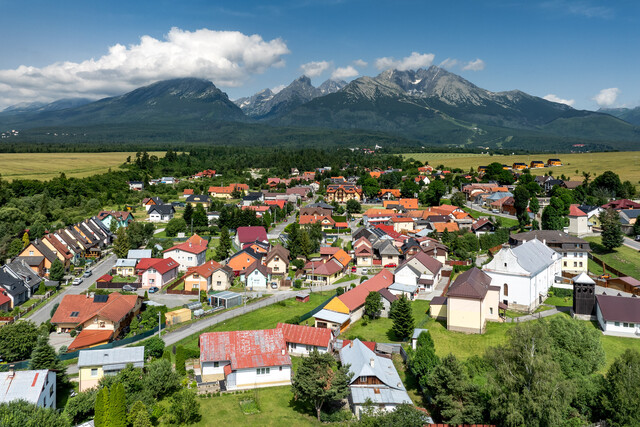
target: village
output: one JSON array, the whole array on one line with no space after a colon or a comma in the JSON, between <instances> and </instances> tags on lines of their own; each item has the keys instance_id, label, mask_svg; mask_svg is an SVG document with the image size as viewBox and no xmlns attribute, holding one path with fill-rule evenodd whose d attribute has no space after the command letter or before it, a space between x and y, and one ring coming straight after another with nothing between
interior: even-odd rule
<instances>
[{"instance_id":1,"label":"village","mask_svg":"<svg viewBox=\"0 0 640 427\"><path fill-rule=\"evenodd\" d=\"M485 423L482 415L455 418L426 403L449 352L461 359L480 356L490 347L507 343L513 327L571 321L602 341L608 361L630 348L640 349L640 277L635 268L640 246L640 205L632 196L602 198L608 192L594 189L623 184L612 171L598 177L556 177L551 173L533 176L528 171L563 165L559 158L507 165L496 163L466 171L415 163L411 168L358 168L353 176L326 166L309 171L292 168L287 176L270 176L266 170L249 170L251 179L229 181L211 168L186 176L168 176L128 183L128 192L139 204L123 203L33 240L25 231L22 248L0 268L0 336L33 330L33 353L1 346L0 402L21 399L41 407L63 410L78 425L108 425L104 402L117 406L118 379L126 384L128 420L149 419L149 425L187 425L217 414L234 393L243 393L237 411L242 416L266 416L270 411L296 425L312 425L316 422L351 422L394 413L417 417L426 425L434 423ZM173 384L149 398L136 401L127 375L133 370L149 371ZM50 367L40 363L39 351L51 353ZM290 395L309 406L290 410ZM319 404L314 398L323 382L328 391ZM623 262L607 254L616 247ZM271 401L259 389L273 390Z\"/></svg>"}]
</instances>

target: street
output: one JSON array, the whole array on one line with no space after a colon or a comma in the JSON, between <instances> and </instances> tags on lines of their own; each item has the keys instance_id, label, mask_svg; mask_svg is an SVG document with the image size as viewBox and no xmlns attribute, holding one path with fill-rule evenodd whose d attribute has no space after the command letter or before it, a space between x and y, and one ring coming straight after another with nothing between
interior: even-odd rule
<instances>
[{"instance_id":1,"label":"street","mask_svg":"<svg viewBox=\"0 0 640 427\"><path fill-rule=\"evenodd\" d=\"M636 250L640 251L640 242L633 239L625 236L623 244L628 247Z\"/></svg>"},{"instance_id":2,"label":"street","mask_svg":"<svg viewBox=\"0 0 640 427\"><path fill-rule=\"evenodd\" d=\"M511 219L517 219L517 217L512 215L500 213L495 213L478 205L476 205L470 202L467 202L465 206L469 208L491 216L497 217L501 217Z\"/></svg>"},{"instance_id":3,"label":"street","mask_svg":"<svg viewBox=\"0 0 640 427\"><path fill-rule=\"evenodd\" d=\"M64 295L80 294L88 289L101 276L110 272L115 264L116 258L113 254L102 260L90 270L92 271L92 276L83 279L81 284L76 286L72 285L68 285L64 290L28 317L26 319L34 322L39 325L50 319L50 312L54 305L60 302Z\"/></svg>"},{"instance_id":4,"label":"street","mask_svg":"<svg viewBox=\"0 0 640 427\"><path fill-rule=\"evenodd\" d=\"M286 227L291 224L295 222L296 218L296 211L295 211L288 217L287 217L286 221L277 224L275 228L268 232L267 238L270 240L274 239L278 239L283 232Z\"/></svg>"}]
</instances>

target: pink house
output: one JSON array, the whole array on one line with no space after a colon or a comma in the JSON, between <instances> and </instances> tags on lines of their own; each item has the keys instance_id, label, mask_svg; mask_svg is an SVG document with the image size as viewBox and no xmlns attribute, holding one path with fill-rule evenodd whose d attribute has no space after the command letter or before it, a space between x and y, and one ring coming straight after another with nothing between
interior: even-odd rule
<instances>
[{"instance_id":1,"label":"pink house","mask_svg":"<svg viewBox=\"0 0 640 427\"><path fill-rule=\"evenodd\" d=\"M146 269L142 274L142 288L156 287L161 288L177 277L179 264L172 258L168 258L164 259L161 259Z\"/></svg>"}]
</instances>

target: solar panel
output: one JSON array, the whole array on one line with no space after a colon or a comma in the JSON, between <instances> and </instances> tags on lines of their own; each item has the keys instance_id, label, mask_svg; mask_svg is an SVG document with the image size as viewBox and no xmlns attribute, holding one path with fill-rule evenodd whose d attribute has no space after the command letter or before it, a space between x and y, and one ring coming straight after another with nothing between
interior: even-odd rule
<instances>
[{"instance_id":1,"label":"solar panel","mask_svg":"<svg viewBox=\"0 0 640 427\"><path fill-rule=\"evenodd\" d=\"M105 303L108 301L109 295L94 295L93 303Z\"/></svg>"}]
</instances>

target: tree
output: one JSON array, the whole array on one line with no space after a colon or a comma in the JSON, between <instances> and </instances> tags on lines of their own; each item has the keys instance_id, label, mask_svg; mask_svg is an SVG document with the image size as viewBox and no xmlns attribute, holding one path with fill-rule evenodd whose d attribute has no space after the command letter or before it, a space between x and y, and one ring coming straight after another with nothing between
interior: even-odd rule
<instances>
[{"instance_id":1,"label":"tree","mask_svg":"<svg viewBox=\"0 0 640 427\"><path fill-rule=\"evenodd\" d=\"M624 237L621 230L620 221L618 212L612 209L608 209L601 212L599 218L602 230L601 235L602 245L606 247L610 251L622 245L624 241Z\"/></svg>"},{"instance_id":2,"label":"tree","mask_svg":"<svg viewBox=\"0 0 640 427\"><path fill-rule=\"evenodd\" d=\"M383 306L382 299L380 293L372 291L368 295L365 300L365 304L364 311L366 315L373 319L379 317L380 313L384 307Z\"/></svg>"},{"instance_id":3,"label":"tree","mask_svg":"<svg viewBox=\"0 0 640 427\"><path fill-rule=\"evenodd\" d=\"M446 189L445 185L443 181L439 179L434 179L428 186L426 190L420 193L419 198L421 203L431 206L439 206L441 198L446 193Z\"/></svg>"},{"instance_id":4,"label":"tree","mask_svg":"<svg viewBox=\"0 0 640 427\"><path fill-rule=\"evenodd\" d=\"M401 189L401 196L405 198L412 198L416 197L416 195L420 190L419 185L411 178L410 180L409 178L402 182Z\"/></svg>"},{"instance_id":5,"label":"tree","mask_svg":"<svg viewBox=\"0 0 640 427\"><path fill-rule=\"evenodd\" d=\"M232 244L228 229L227 227L222 227L219 238L218 245L215 252L215 257L217 261L222 261L228 257L232 247Z\"/></svg>"},{"instance_id":6,"label":"tree","mask_svg":"<svg viewBox=\"0 0 640 427\"><path fill-rule=\"evenodd\" d=\"M185 367L186 359L186 355L184 347L179 345L176 350L175 357L175 368L177 373L183 376L186 375L186 365Z\"/></svg>"},{"instance_id":7,"label":"tree","mask_svg":"<svg viewBox=\"0 0 640 427\"><path fill-rule=\"evenodd\" d=\"M63 411L74 425L79 424L90 417L94 412L96 398L98 391L94 388L80 393L69 399Z\"/></svg>"},{"instance_id":8,"label":"tree","mask_svg":"<svg viewBox=\"0 0 640 427\"><path fill-rule=\"evenodd\" d=\"M0 330L0 356L4 362L10 362L28 359L37 343L39 333L37 328L33 322L29 321L21 321L3 326Z\"/></svg>"},{"instance_id":9,"label":"tree","mask_svg":"<svg viewBox=\"0 0 640 427\"><path fill-rule=\"evenodd\" d=\"M392 330L396 337L397 338L403 340L411 336L414 328L414 320L410 303L405 294L403 294L397 301L394 311L394 317L392 326Z\"/></svg>"},{"instance_id":10,"label":"tree","mask_svg":"<svg viewBox=\"0 0 640 427\"><path fill-rule=\"evenodd\" d=\"M547 205L543 210L541 218L541 225L542 229L547 230L562 230L564 226L564 219L560 212L552 205Z\"/></svg>"},{"instance_id":11,"label":"tree","mask_svg":"<svg viewBox=\"0 0 640 427\"><path fill-rule=\"evenodd\" d=\"M529 223L529 218L527 209L528 207L530 195L527 189L524 186L518 185L514 191L514 207L516 211L516 215L518 219L520 227L523 228Z\"/></svg>"},{"instance_id":12,"label":"tree","mask_svg":"<svg viewBox=\"0 0 640 427\"><path fill-rule=\"evenodd\" d=\"M131 249L131 247L126 228L122 227L117 230L116 237L113 244L113 250L118 258L126 258L129 250Z\"/></svg>"},{"instance_id":13,"label":"tree","mask_svg":"<svg viewBox=\"0 0 640 427\"><path fill-rule=\"evenodd\" d=\"M53 408L43 408L35 405L24 400L14 400L10 402L0 404L0 426L5 427L69 427L70 423L65 414L59 412Z\"/></svg>"},{"instance_id":14,"label":"tree","mask_svg":"<svg viewBox=\"0 0 640 427\"><path fill-rule=\"evenodd\" d=\"M360 213L362 208L361 209L361 205L357 200L353 199L351 199L347 201L346 205L346 209L349 214Z\"/></svg>"},{"instance_id":15,"label":"tree","mask_svg":"<svg viewBox=\"0 0 640 427\"><path fill-rule=\"evenodd\" d=\"M440 361L435 353L435 349L431 341L431 345L427 344L422 345L418 344L415 352L412 352L409 364L411 371L423 389L427 386L429 375L434 368L439 365Z\"/></svg>"},{"instance_id":16,"label":"tree","mask_svg":"<svg viewBox=\"0 0 640 427\"><path fill-rule=\"evenodd\" d=\"M355 425L359 427L421 427L429 424L427 414L419 410L414 406L410 404L400 404L391 412L382 411L366 410L361 414L361 418Z\"/></svg>"},{"instance_id":17,"label":"tree","mask_svg":"<svg viewBox=\"0 0 640 427\"><path fill-rule=\"evenodd\" d=\"M458 191L452 196L451 201L452 205L457 206L461 208L465 206L466 204L466 197L464 193L460 191Z\"/></svg>"},{"instance_id":18,"label":"tree","mask_svg":"<svg viewBox=\"0 0 640 427\"><path fill-rule=\"evenodd\" d=\"M622 184L618 175L611 171L605 171L604 173L598 176L591 182L590 186L590 190L592 194L598 189L601 191L608 193L612 197L621 197L623 192L623 188Z\"/></svg>"},{"instance_id":19,"label":"tree","mask_svg":"<svg viewBox=\"0 0 640 427\"><path fill-rule=\"evenodd\" d=\"M23 249L30 245L30 240L28 232L25 231L22 238L23 245Z\"/></svg>"},{"instance_id":20,"label":"tree","mask_svg":"<svg viewBox=\"0 0 640 427\"><path fill-rule=\"evenodd\" d=\"M94 411L94 423L95 427L107 427L109 424L108 418L109 410L109 392L108 387L101 387L98 391L95 398Z\"/></svg>"},{"instance_id":21,"label":"tree","mask_svg":"<svg viewBox=\"0 0 640 427\"><path fill-rule=\"evenodd\" d=\"M40 335L37 340L37 343L31 354L30 369L34 370L47 369L56 371L56 377L58 386L66 382L66 368L57 356L54 348L48 343L48 335Z\"/></svg>"},{"instance_id":22,"label":"tree","mask_svg":"<svg viewBox=\"0 0 640 427\"><path fill-rule=\"evenodd\" d=\"M465 368L454 355L450 354L443 359L441 364L435 367L425 383L427 391L432 400L432 414L437 420L451 425L468 424L474 424L483 422L483 405L479 395L479 387L471 382Z\"/></svg>"},{"instance_id":23,"label":"tree","mask_svg":"<svg viewBox=\"0 0 640 427\"><path fill-rule=\"evenodd\" d=\"M197 422L201 419L200 408L200 404L197 400L194 392L187 389L183 389L175 393L171 398L171 404L168 410L169 418L173 424L182 425L192 424Z\"/></svg>"},{"instance_id":24,"label":"tree","mask_svg":"<svg viewBox=\"0 0 640 427\"><path fill-rule=\"evenodd\" d=\"M194 211L193 206L189 203L187 203L184 210L183 214L183 218L188 227L189 225L190 227L193 216Z\"/></svg>"},{"instance_id":25,"label":"tree","mask_svg":"<svg viewBox=\"0 0 640 427\"><path fill-rule=\"evenodd\" d=\"M126 408L126 403L124 387L119 381L111 387L109 394L109 404L107 417L108 421L108 427L127 427Z\"/></svg>"},{"instance_id":26,"label":"tree","mask_svg":"<svg viewBox=\"0 0 640 427\"><path fill-rule=\"evenodd\" d=\"M64 266L60 259L56 258L52 264L51 267L49 274L49 278L53 281L60 282L63 280L65 271L64 270Z\"/></svg>"},{"instance_id":27,"label":"tree","mask_svg":"<svg viewBox=\"0 0 640 427\"><path fill-rule=\"evenodd\" d=\"M349 394L349 382L352 375L348 372L349 368L346 364L334 369L335 361L331 355L327 353L320 354L315 348L309 355L309 357L303 359L292 381L292 391L296 400L301 400L306 402L312 404L316 411L318 421L320 421L320 415L323 404L344 399Z\"/></svg>"},{"instance_id":28,"label":"tree","mask_svg":"<svg viewBox=\"0 0 640 427\"><path fill-rule=\"evenodd\" d=\"M636 350L627 349L624 353L617 358L609 368L603 382L600 399L602 407L603 414L611 425L627 426L640 425L640 413L638 409L640 406L640 353Z\"/></svg>"},{"instance_id":29,"label":"tree","mask_svg":"<svg viewBox=\"0 0 640 427\"><path fill-rule=\"evenodd\" d=\"M192 216L193 226L196 227L207 227L208 225L208 220L206 212L202 204L198 204L195 209Z\"/></svg>"},{"instance_id":30,"label":"tree","mask_svg":"<svg viewBox=\"0 0 640 427\"><path fill-rule=\"evenodd\" d=\"M145 358L151 357L156 359L161 357L164 351L165 345L164 341L156 335L143 341L138 345L143 345L145 348Z\"/></svg>"},{"instance_id":31,"label":"tree","mask_svg":"<svg viewBox=\"0 0 640 427\"><path fill-rule=\"evenodd\" d=\"M363 193L367 199L375 198L379 194L380 190L380 186L377 180L368 175L364 175L358 182L362 187Z\"/></svg>"},{"instance_id":32,"label":"tree","mask_svg":"<svg viewBox=\"0 0 640 427\"><path fill-rule=\"evenodd\" d=\"M7 255L11 258L15 257L21 253L24 247L23 246L23 241L19 239L16 238L11 241L7 250Z\"/></svg>"},{"instance_id":33,"label":"tree","mask_svg":"<svg viewBox=\"0 0 640 427\"><path fill-rule=\"evenodd\" d=\"M168 237L175 237L178 233L182 233L187 231L187 224L183 218L172 218L167 224L165 228L165 232Z\"/></svg>"},{"instance_id":34,"label":"tree","mask_svg":"<svg viewBox=\"0 0 640 427\"><path fill-rule=\"evenodd\" d=\"M131 407L127 416L129 424L135 427L146 427L152 425L149 418L148 410L145 404L141 401L137 400Z\"/></svg>"},{"instance_id":35,"label":"tree","mask_svg":"<svg viewBox=\"0 0 640 427\"><path fill-rule=\"evenodd\" d=\"M539 211L540 207L538 198L534 196L532 196L529 202L529 208L534 215L535 216Z\"/></svg>"},{"instance_id":36,"label":"tree","mask_svg":"<svg viewBox=\"0 0 640 427\"><path fill-rule=\"evenodd\" d=\"M165 359L160 359L162 360L155 361L147 365L145 370L145 374L142 379L144 389L155 399L159 399L177 390L180 386L180 376L172 370L171 362Z\"/></svg>"}]
</instances>

